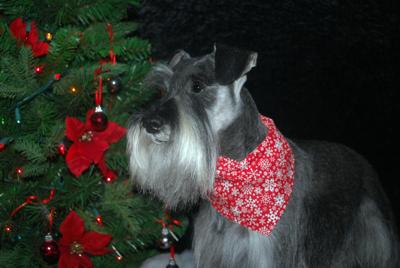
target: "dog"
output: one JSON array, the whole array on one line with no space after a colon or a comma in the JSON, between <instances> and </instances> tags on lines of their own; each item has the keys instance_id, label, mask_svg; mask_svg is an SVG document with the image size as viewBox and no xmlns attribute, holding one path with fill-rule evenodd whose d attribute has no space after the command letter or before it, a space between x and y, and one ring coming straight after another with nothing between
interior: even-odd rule
<instances>
[{"instance_id":1,"label":"dog","mask_svg":"<svg viewBox=\"0 0 400 268\"><path fill-rule=\"evenodd\" d=\"M130 174L133 180L143 192L149 192L159 198L171 209L190 207L200 203L200 208L194 223L192 267L210 268L235 267L265 268L278 267L400 267L398 252L399 248L396 229L390 205L379 183L376 173L364 158L346 146L322 141L294 141L284 137L271 119L260 114L249 92L244 86L249 71L256 66L257 53L217 44L211 53L201 57L192 57L183 50L177 52L168 63L155 65L145 80L145 85L160 92L160 97L144 110L131 117L127 136Z\"/></svg>"}]
</instances>

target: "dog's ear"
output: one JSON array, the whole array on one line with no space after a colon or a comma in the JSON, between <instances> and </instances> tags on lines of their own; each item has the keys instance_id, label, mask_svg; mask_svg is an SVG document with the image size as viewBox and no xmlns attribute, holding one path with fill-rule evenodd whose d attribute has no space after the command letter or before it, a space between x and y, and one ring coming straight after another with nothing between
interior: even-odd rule
<instances>
[{"instance_id":1,"label":"dog's ear","mask_svg":"<svg viewBox=\"0 0 400 268\"><path fill-rule=\"evenodd\" d=\"M218 83L222 85L227 85L232 83L236 80L243 76L252 69L256 65L257 57L257 53L252 51L242 50L224 45L218 44L214 45L215 63L215 76Z\"/></svg>"},{"instance_id":2,"label":"dog's ear","mask_svg":"<svg viewBox=\"0 0 400 268\"><path fill-rule=\"evenodd\" d=\"M185 59L189 59L191 58L189 54L183 50L177 50L174 55L169 62L168 65L170 68L174 68L180 61Z\"/></svg>"}]
</instances>

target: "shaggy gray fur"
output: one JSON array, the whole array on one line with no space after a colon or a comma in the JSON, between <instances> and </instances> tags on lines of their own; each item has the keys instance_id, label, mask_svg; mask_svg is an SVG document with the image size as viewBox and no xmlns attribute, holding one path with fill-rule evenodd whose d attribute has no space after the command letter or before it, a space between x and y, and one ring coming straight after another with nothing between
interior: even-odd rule
<instances>
[{"instance_id":1,"label":"shaggy gray fur","mask_svg":"<svg viewBox=\"0 0 400 268\"><path fill-rule=\"evenodd\" d=\"M167 206L174 207L202 202L199 214L196 218L193 246L195 267L202 268L267 267L399 267L398 242L390 207L375 173L367 162L359 155L345 146L325 142L303 141L290 142L295 158L295 183L292 196L285 212L269 237L259 234L226 219L216 212L207 200L212 191L215 174L216 156L222 155L238 160L244 159L264 138L268 131L260 121L258 111L248 91L243 86L247 73L255 63L256 54L218 46L214 52L200 58L191 58L186 52L178 52L168 65L156 66L148 78L149 84L162 89L165 95L144 112L133 117L128 134L128 151L130 155L130 168L132 177L144 191L149 191L165 202ZM215 69L221 70L223 65L227 72L222 78L215 74ZM157 128L152 128L150 123L155 121ZM234 81L226 84L222 81Z\"/></svg>"}]
</instances>

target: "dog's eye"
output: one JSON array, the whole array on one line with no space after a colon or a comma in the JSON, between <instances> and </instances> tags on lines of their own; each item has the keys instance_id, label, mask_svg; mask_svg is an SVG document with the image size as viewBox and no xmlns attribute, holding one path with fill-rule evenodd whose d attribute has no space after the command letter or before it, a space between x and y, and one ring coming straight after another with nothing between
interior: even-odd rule
<instances>
[{"instance_id":1,"label":"dog's eye","mask_svg":"<svg viewBox=\"0 0 400 268\"><path fill-rule=\"evenodd\" d=\"M197 93L201 92L205 87L205 85L202 81L198 80L193 80L192 83L192 92Z\"/></svg>"}]
</instances>

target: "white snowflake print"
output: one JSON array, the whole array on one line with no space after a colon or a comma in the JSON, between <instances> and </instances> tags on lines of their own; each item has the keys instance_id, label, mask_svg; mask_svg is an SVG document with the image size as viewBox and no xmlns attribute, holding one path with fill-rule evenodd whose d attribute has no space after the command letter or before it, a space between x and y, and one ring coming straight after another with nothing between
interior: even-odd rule
<instances>
[{"instance_id":1,"label":"white snowflake print","mask_svg":"<svg viewBox=\"0 0 400 268\"><path fill-rule=\"evenodd\" d=\"M240 191L236 188L235 187L232 191L232 195L235 196L237 196L239 192Z\"/></svg>"},{"instance_id":2,"label":"white snowflake print","mask_svg":"<svg viewBox=\"0 0 400 268\"><path fill-rule=\"evenodd\" d=\"M266 205L268 205L271 201L271 197L268 193L267 195L265 195L261 198L261 202Z\"/></svg>"},{"instance_id":3,"label":"white snowflake print","mask_svg":"<svg viewBox=\"0 0 400 268\"><path fill-rule=\"evenodd\" d=\"M236 205L238 206L242 206L244 203L243 199L239 199L236 201Z\"/></svg>"},{"instance_id":4,"label":"white snowflake print","mask_svg":"<svg viewBox=\"0 0 400 268\"><path fill-rule=\"evenodd\" d=\"M246 186L243 186L242 190L244 194L248 195L252 193L253 191L253 186L249 185L244 185Z\"/></svg>"},{"instance_id":5,"label":"white snowflake print","mask_svg":"<svg viewBox=\"0 0 400 268\"><path fill-rule=\"evenodd\" d=\"M269 168L270 167L270 163L268 159L264 159L260 161L260 167L265 170Z\"/></svg>"},{"instance_id":6,"label":"white snowflake print","mask_svg":"<svg viewBox=\"0 0 400 268\"><path fill-rule=\"evenodd\" d=\"M271 209L270 208L268 215L267 214L268 219L268 223L269 222L275 223L278 219L278 216L277 216L275 211Z\"/></svg>"},{"instance_id":7,"label":"white snowflake print","mask_svg":"<svg viewBox=\"0 0 400 268\"><path fill-rule=\"evenodd\" d=\"M247 168L248 164L246 159L241 162L240 163L240 168L243 170Z\"/></svg>"},{"instance_id":8,"label":"white snowflake print","mask_svg":"<svg viewBox=\"0 0 400 268\"><path fill-rule=\"evenodd\" d=\"M286 182L284 186L284 192L286 195L290 195L292 191L292 188L289 183Z\"/></svg>"},{"instance_id":9,"label":"white snowflake print","mask_svg":"<svg viewBox=\"0 0 400 268\"><path fill-rule=\"evenodd\" d=\"M265 191L269 191L273 192L275 187L275 183L273 179L266 179L263 185L261 186L263 186Z\"/></svg>"},{"instance_id":10,"label":"white snowflake print","mask_svg":"<svg viewBox=\"0 0 400 268\"><path fill-rule=\"evenodd\" d=\"M256 221L256 218L252 216L251 216L247 219L250 226L251 225L255 225Z\"/></svg>"},{"instance_id":11,"label":"white snowflake print","mask_svg":"<svg viewBox=\"0 0 400 268\"><path fill-rule=\"evenodd\" d=\"M250 208L254 208L257 207L256 200L254 200L251 196L247 201L246 207Z\"/></svg>"},{"instance_id":12,"label":"white snowflake print","mask_svg":"<svg viewBox=\"0 0 400 268\"><path fill-rule=\"evenodd\" d=\"M255 215L259 217L261 216L263 212L260 208L256 208L255 211Z\"/></svg>"},{"instance_id":13,"label":"white snowflake print","mask_svg":"<svg viewBox=\"0 0 400 268\"><path fill-rule=\"evenodd\" d=\"M272 155L272 150L269 148L268 147L265 151L265 153L267 157L271 157Z\"/></svg>"},{"instance_id":14,"label":"white snowflake print","mask_svg":"<svg viewBox=\"0 0 400 268\"><path fill-rule=\"evenodd\" d=\"M236 206L237 207L232 208L231 211L233 214L233 215L238 216L242 213L241 209L240 208Z\"/></svg>"},{"instance_id":15,"label":"white snowflake print","mask_svg":"<svg viewBox=\"0 0 400 268\"><path fill-rule=\"evenodd\" d=\"M225 191L229 190L229 188L233 185L227 180L226 179L223 183L223 190Z\"/></svg>"},{"instance_id":16,"label":"white snowflake print","mask_svg":"<svg viewBox=\"0 0 400 268\"><path fill-rule=\"evenodd\" d=\"M275 143L275 148L279 150L283 149L282 148L283 143L279 140L278 139Z\"/></svg>"},{"instance_id":17,"label":"white snowflake print","mask_svg":"<svg viewBox=\"0 0 400 268\"><path fill-rule=\"evenodd\" d=\"M257 195L261 194L262 190L262 188L260 187L256 187L254 191Z\"/></svg>"},{"instance_id":18,"label":"white snowflake print","mask_svg":"<svg viewBox=\"0 0 400 268\"><path fill-rule=\"evenodd\" d=\"M278 205L282 205L284 202L284 195L280 194L279 194L275 197L275 201Z\"/></svg>"}]
</instances>

